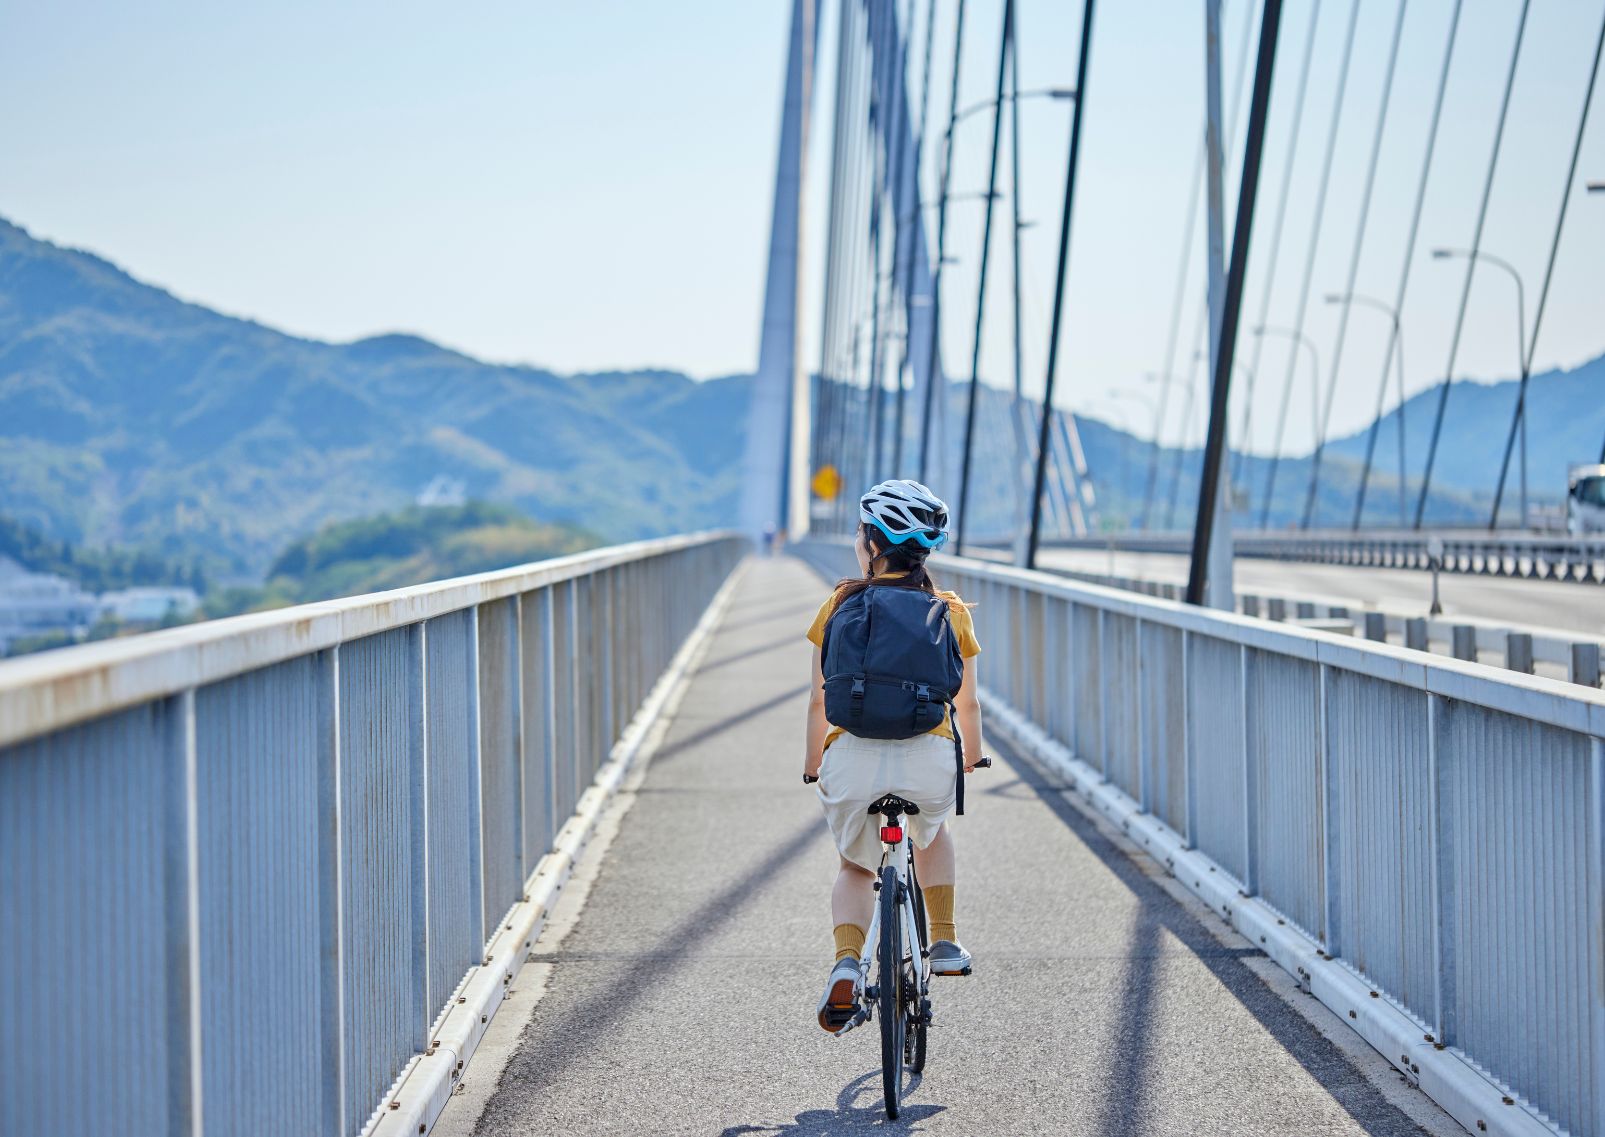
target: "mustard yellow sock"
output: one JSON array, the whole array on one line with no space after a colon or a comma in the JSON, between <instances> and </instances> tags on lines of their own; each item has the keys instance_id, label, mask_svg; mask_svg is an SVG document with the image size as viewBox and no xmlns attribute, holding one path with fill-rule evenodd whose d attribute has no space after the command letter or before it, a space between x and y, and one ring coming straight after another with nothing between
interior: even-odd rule
<instances>
[{"instance_id":1,"label":"mustard yellow sock","mask_svg":"<svg viewBox=\"0 0 1605 1137\"><path fill-rule=\"evenodd\" d=\"M956 931L954 920L954 885L927 885L923 889L927 917L930 926L931 942L942 940L957 942Z\"/></svg>"},{"instance_id":2,"label":"mustard yellow sock","mask_svg":"<svg viewBox=\"0 0 1605 1137\"><path fill-rule=\"evenodd\" d=\"M847 923L836 925L833 930L835 945L835 961L839 962L847 958L861 959L866 937L866 930L854 924Z\"/></svg>"}]
</instances>

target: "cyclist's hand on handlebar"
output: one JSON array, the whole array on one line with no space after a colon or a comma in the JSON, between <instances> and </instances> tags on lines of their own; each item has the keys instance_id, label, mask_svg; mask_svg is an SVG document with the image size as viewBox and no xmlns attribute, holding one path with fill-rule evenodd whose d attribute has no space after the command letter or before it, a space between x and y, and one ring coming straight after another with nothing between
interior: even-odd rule
<instances>
[{"instance_id":1,"label":"cyclist's hand on handlebar","mask_svg":"<svg viewBox=\"0 0 1605 1137\"><path fill-rule=\"evenodd\" d=\"M965 770L967 774L978 769L991 769L993 762L990 755L984 755L972 764L966 765Z\"/></svg>"}]
</instances>

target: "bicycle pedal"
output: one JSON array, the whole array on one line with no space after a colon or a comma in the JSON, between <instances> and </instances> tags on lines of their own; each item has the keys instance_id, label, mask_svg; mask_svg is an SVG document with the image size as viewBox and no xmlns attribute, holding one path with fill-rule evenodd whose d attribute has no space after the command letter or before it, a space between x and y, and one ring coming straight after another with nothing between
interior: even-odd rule
<instances>
[{"instance_id":1,"label":"bicycle pedal","mask_svg":"<svg viewBox=\"0 0 1605 1137\"><path fill-rule=\"evenodd\" d=\"M960 976L968 976L972 974L972 968L967 966L959 970L953 971L937 971L933 972L934 975L955 977Z\"/></svg>"}]
</instances>

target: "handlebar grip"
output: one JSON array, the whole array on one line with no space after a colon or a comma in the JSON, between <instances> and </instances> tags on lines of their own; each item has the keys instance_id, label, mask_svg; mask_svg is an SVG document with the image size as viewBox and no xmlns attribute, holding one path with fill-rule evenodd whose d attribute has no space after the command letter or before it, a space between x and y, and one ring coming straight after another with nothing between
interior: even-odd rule
<instances>
[{"instance_id":1,"label":"handlebar grip","mask_svg":"<svg viewBox=\"0 0 1605 1137\"><path fill-rule=\"evenodd\" d=\"M804 784L812 784L818 782L819 780L818 776L805 774L802 775Z\"/></svg>"},{"instance_id":2,"label":"handlebar grip","mask_svg":"<svg viewBox=\"0 0 1605 1137\"><path fill-rule=\"evenodd\" d=\"M984 756L976 762L974 766L975 769L991 768L993 764L991 756Z\"/></svg>"}]
</instances>

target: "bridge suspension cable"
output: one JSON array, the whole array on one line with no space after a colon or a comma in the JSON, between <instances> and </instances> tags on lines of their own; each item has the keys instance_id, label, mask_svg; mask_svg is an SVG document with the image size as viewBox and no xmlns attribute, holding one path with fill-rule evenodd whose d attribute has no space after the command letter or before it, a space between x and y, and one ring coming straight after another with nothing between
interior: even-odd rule
<instances>
[{"instance_id":1,"label":"bridge suspension cable","mask_svg":"<svg viewBox=\"0 0 1605 1137\"><path fill-rule=\"evenodd\" d=\"M1468 262L1447 363L1443 375L1418 498L1413 523L1415 530L1421 528L1452 378L1460 344L1470 292L1475 270L1475 254L1479 250L1506 123L1531 0L1523 0L1513 44L1486 176L1470 249L1473 256Z\"/></svg>"},{"instance_id":2,"label":"bridge suspension cable","mask_svg":"<svg viewBox=\"0 0 1605 1137\"><path fill-rule=\"evenodd\" d=\"M1526 395L1538 337L1544 314L1568 207L1575 182L1578 162L1605 43L1605 16L1602 23L1579 116L1574 142L1562 191L1558 213L1531 333L1527 338L1526 353L1522 361L1517 402L1505 447L1489 528L1495 528L1518 425L1522 428L1525 440ZM1524 444L1522 470L1523 527L1526 525L1526 469ZM1600 460L1605 463L1605 446Z\"/></svg>"},{"instance_id":3,"label":"bridge suspension cable","mask_svg":"<svg viewBox=\"0 0 1605 1137\"><path fill-rule=\"evenodd\" d=\"M1360 208L1341 307L1325 400L1311 462L1311 479L1301 527L1308 530L1315 515L1323 455L1338 383L1352 305L1350 301L1354 291L1367 230L1382 142L1390 107L1407 4L1405 0L1399 0L1378 112L1361 198Z\"/></svg>"},{"instance_id":4,"label":"bridge suspension cable","mask_svg":"<svg viewBox=\"0 0 1605 1137\"><path fill-rule=\"evenodd\" d=\"M1403 454L1404 411L1403 360L1398 313L1402 311L1408 287L1429 178L1435 153L1447 85L1454 54L1464 0L1455 0L1450 19L1423 159L1394 302L1391 308L1393 323L1379 386L1378 412L1368 430L1365 457L1356 497L1351 529L1358 530L1362 519L1389 368L1393 352L1398 348L1401 389L1399 415L1400 449ZM1405 493L1405 469L1401 460L1401 494ZM1406 525L1406 518L1401 514L1400 525Z\"/></svg>"}]
</instances>

